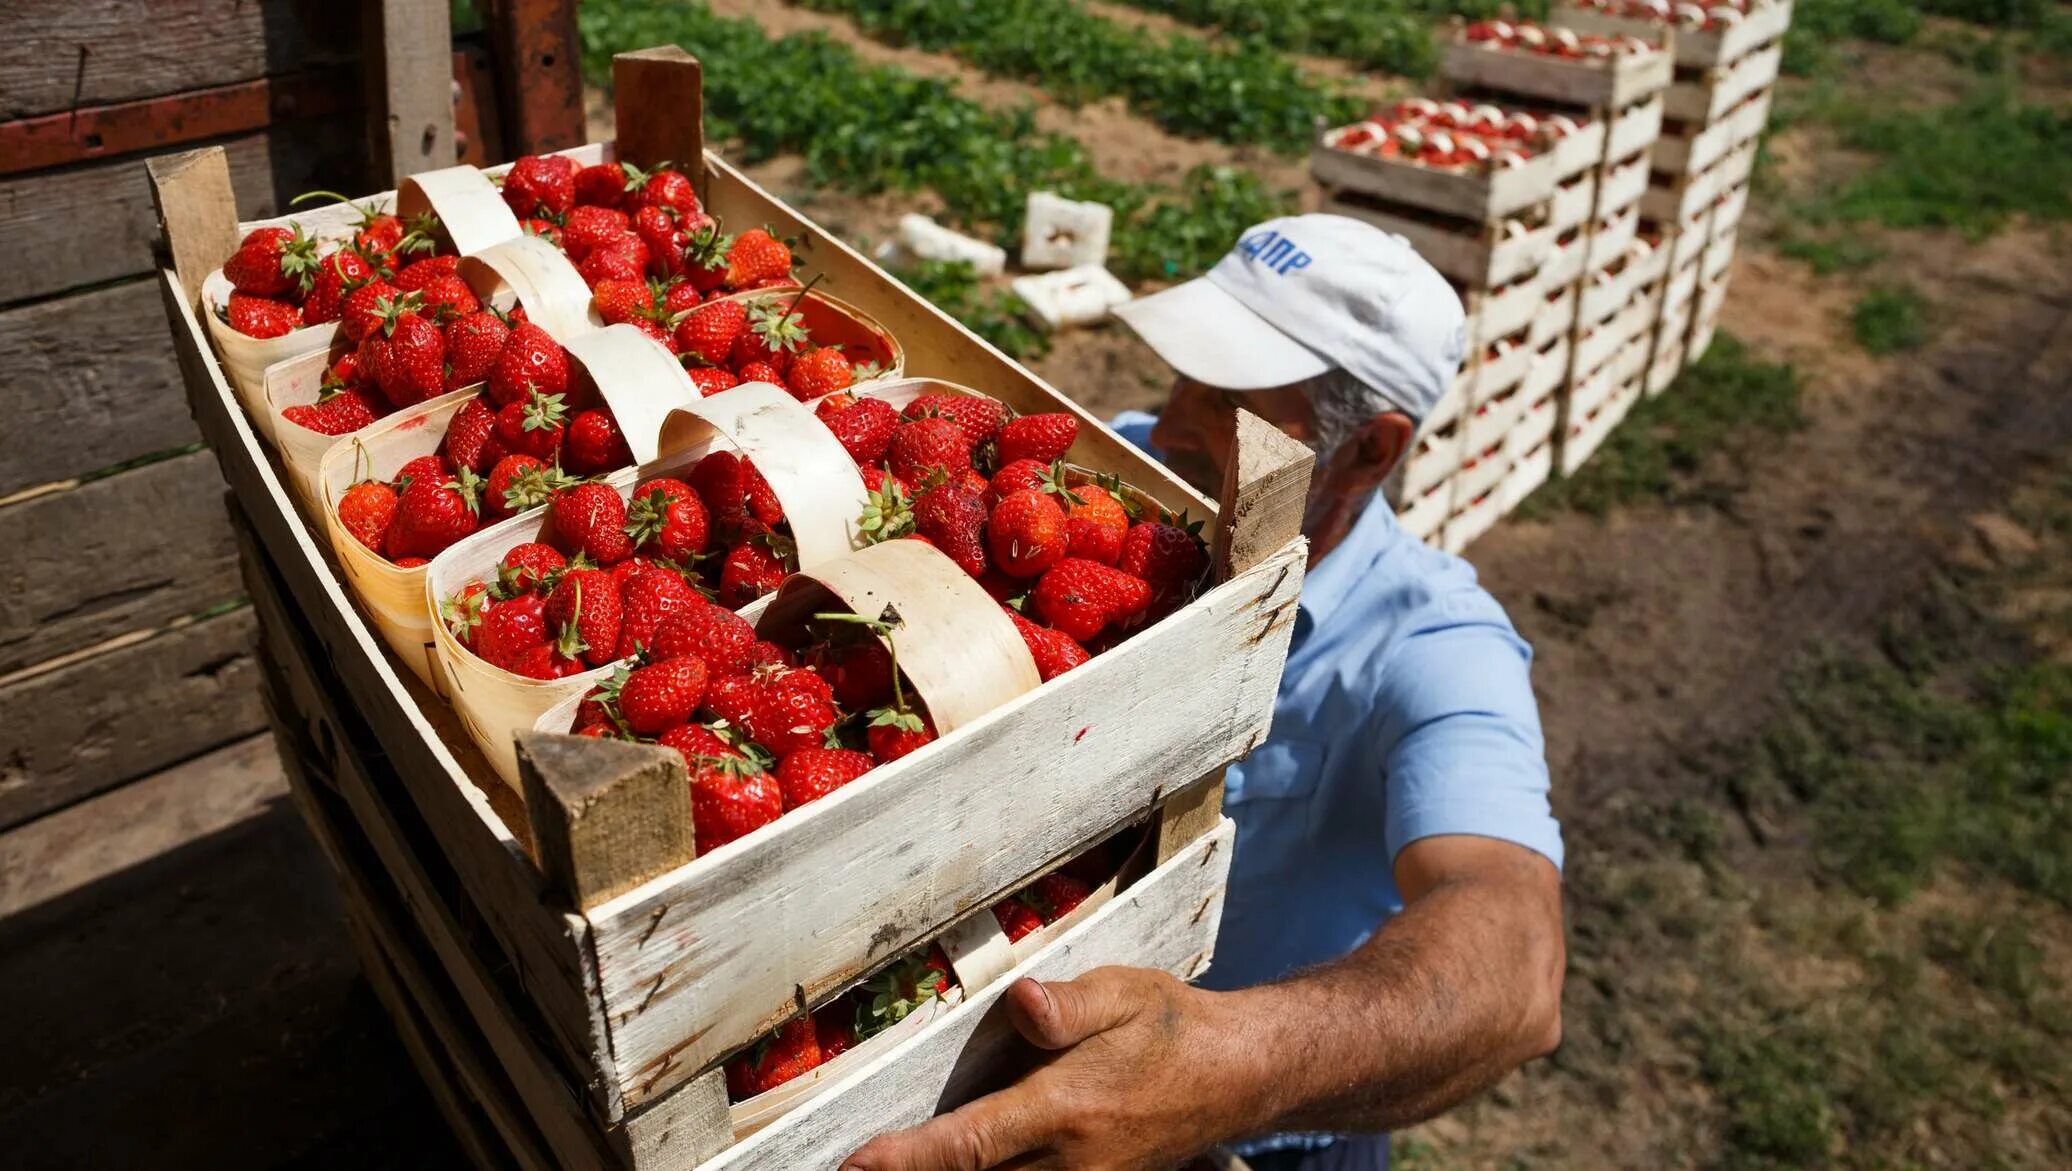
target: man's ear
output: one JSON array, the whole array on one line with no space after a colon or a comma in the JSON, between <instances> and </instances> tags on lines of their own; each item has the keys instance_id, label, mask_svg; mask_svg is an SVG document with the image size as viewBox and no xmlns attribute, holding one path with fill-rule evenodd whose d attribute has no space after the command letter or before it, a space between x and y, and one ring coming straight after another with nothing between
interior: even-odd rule
<instances>
[{"instance_id":1,"label":"man's ear","mask_svg":"<svg viewBox=\"0 0 2072 1171\"><path fill-rule=\"evenodd\" d=\"M1407 452L1415 434L1414 424L1405 414L1393 411L1375 417L1364 426L1356 439L1362 463L1370 469L1376 482L1386 479Z\"/></svg>"}]
</instances>

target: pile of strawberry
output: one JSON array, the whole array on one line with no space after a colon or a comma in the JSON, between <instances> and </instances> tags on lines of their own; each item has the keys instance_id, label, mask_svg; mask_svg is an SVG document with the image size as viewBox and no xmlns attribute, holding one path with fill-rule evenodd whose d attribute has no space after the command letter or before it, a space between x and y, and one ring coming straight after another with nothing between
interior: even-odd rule
<instances>
[{"instance_id":1,"label":"pile of strawberry","mask_svg":"<svg viewBox=\"0 0 2072 1171\"><path fill-rule=\"evenodd\" d=\"M1579 0L1583 7L1610 14L1665 23L1673 21L1683 28L1693 30L1713 30L1738 24L1753 7L1762 6L1772 0L1714 0L1706 4L1683 2L1673 3L1669 0Z\"/></svg>"},{"instance_id":2,"label":"pile of strawberry","mask_svg":"<svg viewBox=\"0 0 2072 1171\"><path fill-rule=\"evenodd\" d=\"M1604 36L1578 33L1566 28L1549 28L1528 22L1485 19L1470 24L1465 31L1465 40L1485 46L1576 60L1639 56L1659 51L1659 47L1641 38L1628 35Z\"/></svg>"},{"instance_id":3,"label":"pile of strawberry","mask_svg":"<svg viewBox=\"0 0 2072 1171\"><path fill-rule=\"evenodd\" d=\"M668 316L672 331L661 341L684 363L693 381L707 397L744 382L765 382L785 387L798 400L811 402L882 374L872 362L856 363L838 346L815 346L797 309L807 290L791 296L718 300Z\"/></svg>"},{"instance_id":4,"label":"pile of strawberry","mask_svg":"<svg viewBox=\"0 0 2072 1171\"><path fill-rule=\"evenodd\" d=\"M362 543L402 566L418 565L478 528L548 502L558 489L632 463L632 454L610 410L584 380L574 377L567 351L515 309L508 325L491 310L480 310L459 319L448 331L465 339L449 356L466 360L466 377L484 389L459 407L450 420L437 452L409 463L392 481L364 480L352 486L339 500L339 520ZM365 366L366 343L339 361ZM310 409L329 410L347 391Z\"/></svg>"},{"instance_id":5,"label":"pile of strawberry","mask_svg":"<svg viewBox=\"0 0 2072 1171\"><path fill-rule=\"evenodd\" d=\"M435 217L419 217L407 225L395 216L361 208L362 219L349 242L320 255L317 241L299 227L262 227L247 234L222 269L233 290L226 304L217 307L218 315L240 334L261 339L280 337L302 327L343 320L353 293L370 283L392 277L445 250ZM378 293L360 297L357 303L363 315L372 312ZM450 274L456 258L446 255L439 270ZM341 199L328 191L310 194ZM415 279L404 288L422 287ZM386 291L392 295L399 290L391 284Z\"/></svg>"},{"instance_id":6,"label":"pile of strawberry","mask_svg":"<svg viewBox=\"0 0 2072 1171\"><path fill-rule=\"evenodd\" d=\"M1579 128L1574 119L1561 115L1541 115L1484 104L1470 106L1460 102L1439 102L1422 97L1402 100L1366 120L1326 132L1325 143L1333 148L1384 158L1398 159L1433 168L1470 170L1479 173L1519 165Z\"/></svg>"},{"instance_id":7,"label":"pile of strawberry","mask_svg":"<svg viewBox=\"0 0 2072 1171\"><path fill-rule=\"evenodd\" d=\"M1209 566L1196 524L1136 517L1136 502L1113 477L1071 484L1061 458L1078 434L1078 417L1063 412L1010 417L1006 406L990 398L948 394L922 394L900 411L881 399L836 394L815 409L862 469L871 500L861 527L872 541L911 537L932 543L1001 602L1028 644L1043 680L1052 678L1189 600Z\"/></svg>"}]
</instances>

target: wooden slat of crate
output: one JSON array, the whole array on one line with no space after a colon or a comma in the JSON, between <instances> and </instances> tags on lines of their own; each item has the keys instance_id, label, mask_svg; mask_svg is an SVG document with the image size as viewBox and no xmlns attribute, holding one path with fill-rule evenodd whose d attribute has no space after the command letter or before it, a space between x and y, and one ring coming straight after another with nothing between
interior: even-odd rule
<instances>
[{"instance_id":1,"label":"wooden slat of crate","mask_svg":"<svg viewBox=\"0 0 2072 1171\"><path fill-rule=\"evenodd\" d=\"M0 497L33 486L62 481L142 456L190 445L200 438L179 392L177 367L165 345L157 283L144 279L0 311L0 369L6 372L8 422L0 428Z\"/></svg>"},{"instance_id":2,"label":"wooden slat of crate","mask_svg":"<svg viewBox=\"0 0 2072 1171\"><path fill-rule=\"evenodd\" d=\"M1606 144L1610 131L1607 120L1584 116L1576 132L1561 139L1551 153L1555 161L1555 174L1557 181L1563 181L1597 167L1606 155Z\"/></svg>"},{"instance_id":3,"label":"wooden slat of crate","mask_svg":"<svg viewBox=\"0 0 2072 1171\"><path fill-rule=\"evenodd\" d=\"M1550 437L1543 437L1535 446L1518 454L1514 459L1513 465L1499 489L1499 509L1501 514L1508 514L1551 478L1554 461L1554 445Z\"/></svg>"},{"instance_id":4,"label":"wooden slat of crate","mask_svg":"<svg viewBox=\"0 0 2072 1171\"><path fill-rule=\"evenodd\" d=\"M1540 270L1540 280L1543 288L1556 288L1575 285L1584 274L1589 248L1589 227L1585 226L1560 234L1568 238L1564 240L1558 236Z\"/></svg>"},{"instance_id":5,"label":"wooden slat of crate","mask_svg":"<svg viewBox=\"0 0 2072 1171\"><path fill-rule=\"evenodd\" d=\"M1441 76L1456 85L1491 89L1554 103L1604 109L1622 109L1666 88L1673 78L1674 63L1668 53L1655 52L1641 56L1603 59L1569 59L1501 48L1459 39L1449 45L1441 65Z\"/></svg>"},{"instance_id":6,"label":"wooden slat of crate","mask_svg":"<svg viewBox=\"0 0 2072 1171\"><path fill-rule=\"evenodd\" d=\"M1594 214L1599 220L1624 211L1636 204L1647 191L1651 170L1649 154L1644 150L1617 162L1608 164L1599 182L1597 199Z\"/></svg>"},{"instance_id":7,"label":"wooden slat of crate","mask_svg":"<svg viewBox=\"0 0 2072 1171\"><path fill-rule=\"evenodd\" d=\"M250 610L242 608L212 617L131 635L117 645L46 664L40 671L0 681L0 828L11 826L252 733L263 725L251 652L254 628ZM54 737L52 729L67 729L76 734Z\"/></svg>"},{"instance_id":8,"label":"wooden slat of crate","mask_svg":"<svg viewBox=\"0 0 2072 1171\"><path fill-rule=\"evenodd\" d=\"M1443 426L1459 418L1472 400L1476 377L1476 371L1480 361L1479 355L1471 355L1470 361L1459 371L1440 400L1425 417L1422 425L1428 429Z\"/></svg>"},{"instance_id":9,"label":"wooden slat of crate","mask_svg":"<svg viewBox=\"0 0 2072 1171\"><path fill-rule=\"evenodd\" d=\"M1529 401L1505 441L1515 455L1528 451L1549 440L1555 435L1561 413L1560 396L1557 391L1546 393Z\"/></svg>"},{"instance_id":10,"label":"wooden slat of crate","mask_svg":"<svg viewBox=\"0 0 2072 1171\"><path fill-rule=\"evenodd\" d=\"M1594 272L1581 283L1577 315L1577 328L1587 330L1596 327L1626 308L1634 293L1636 274L1631 264L1621 263Z\"/></svg>"},{"instance_id":11,"label":"wooden slat of crate","mask_svg":"<svg viewBox=\"0 0 2072 1171\"><path fill-rule=\"evenodd\" d=\"M1683 224L1694 219L1708 209L1717 195L1724 190L1725 168L1721 166L1695 174L1671 175L1656 171L1651 174L1650 186L1640 201L1640 211L1644 217L1658 222Z\"/></svg>"},{"instance_id":12,"label":"wooden slat of crate","mask_svg":"<svg viewBox=\"0 0 2072 1171\"><path fill-rule=\"evenodd\" d=\"M1636 237L1640 215L1639 207L1629 207L1596 225L1590 236L1584 259L1585 272L1593 272L1601 269L1623 257Z\"/></svg>"},{"instance_id":13,"label":"wooden slat of crate","mask_svg":"<svg viewBox=\"0 0 2072 1171\"><path fill-rule=\"evenodd\" d=\"M1531 367L1535 352L1523 337L1511 341L1506 349L1494 356L1485 351L1475 368L1470 404L1479 405L1524 380Z\"/></svg>"},{"instance_id":14,"label":"wooden slat of crate","mask_svg":"<svg viewBox=\"0 0 2072 1171\"><path fill-rule=\"evenodd\" d=\"M1459 418L1444 424L1423 428L1405 461L1401 487L1402 499L1415 499L1451 478L1461 466L1464 448L1463 431Z\"/></svg>"},{"instance_id":15,"label":"wooden slat of crate","mask_svg":"<svg viewBox=\"0 0 2072 1171\"><path fill-rule=\"evenodd\" d=\"M1715 202L1709 226L1710 236L1720 236L1733 233L1740 223L1747 206L1750 192L1749 185L1745 182L1734 187Z\"/></svg>"},{"instance_id":16,"label":"wooden slat of crate","mask_svg":"<svg viewBox=\"0 0 2072 1171\"><path fill-rule=\"evenodd\" d=\"M1664 94L1664 113L1668 118L1691 123L1709 123L1718 119L1748 96L1772 84L1778 76L1783 50L1780 42L1757 50L1730 66L1694 71L1695 76L1677 79Z\"/></svg>"},{"instance_id":17,"label":"wooden slat of crate","mask_svg":"<svg viewBox=\"0 0 2072 1171\"><path fill-rule=\"evenodd\" d=\"M1673 54L1676 65L1700 69L1732 64L1783 35L1791 20L1792 0L1779 0L1771 4L1758 6L1740 23L1721 29L1697 31L1677 28L1673 40ZM1556 0L1547 16L1549 25L1600 35L1631 35L1659 39L1666 26L1662 21L1611 15L1569 0Z\"/></svg>"},{"instance_id":18,"label":"wooden slat of crate","mask_svg":"<svg viewBox=\"0 0 2072 1171\"><path fill-rule=\"evenodd\" d=\"M1718 281L1728 270L1731 265L1737 244L1738 231L1730 231L1723 234L1716 234L1707 244L1700 260L1700 280L1708 284Z\"/></svg>"},{"instance_id":19,"label":"wooden slat of crate","mask_svg":"<svg viewBox=\"0 0 2072 1171\"><path fill-rule=\"evenodd\" d=\"M1767 125L1774 95L1774 90L1763 90L1745 100L1727 115L1734 129L1737 143L1751 142L1758 139Z\"/></svg>"},{"instance_id":20,"label":"wooden slat of crate","mask_svg":"<svg viewBox=\"0 0 2072 1171\"><path fill-rule=\"evenodd\" d=\"M1752 138L1731 151L1716 169L1716 179L1712 194L1714 198L1748 181L1752 173L1758 153L1759 143Z\"/></svg>"},{"instance_id":21,"label":"wooden slat of crate","mask_svg":"<svg viewBox=\"0 0 2072 1171\"><path fill-rule=\"evenodd\" d=\"M1504 438L1500 435L1465 456L1459 471L1454 478L1453 511L1457 512L1462 506L1478 499L1497 485L1511 466L1504 449Z\"/></svg>"},{"instance_id":22,"label":"wooden slat of crate","mask_svg":"<svg viewBox=\"0 0 2072 1171\"><path fill-rule=\"evenodd\" d=\"M1548 344L1558 338L1565 339L1574 326L1580 291L1578 282L1571 281L1558 286L1555 291L1543 297L1530 325L1528 341L1534 348L1544 350Z\"/></svg>"},{"instance_id":23,"label":"wooden slat of crate","mask_svg":"<svg viewBox=\"0 0 2072 1171\"><path fill-rule=\"evenodd\" d=\"M0 179L0 305L149 273L156 225L143 159L128 158ZM276 215L281 200L299 191L360 182L363 169L357 161L361 119L357 115L303 124L285 124L225 142L245 216Z\"/></svg>"},{"instance_id":24,"label":"wooden slat of crate","mask_svg":"<svg viewBox=\"0 0 2072 1171\"><path fill-rule=\"evenodd\" d=\"M1405 160L1385 158L1327 146L1321 130L1309 155L1312 175L1321 185L1355 191L1393 203L1404 204L1479 223L1503 218L1545 202L1551 195L1555 179L1555 157L1550 154L1537 155L1518 166L1492 169L1484 173L1438 169Z\"/></svg>"},{"instance_id":25,"label":"wooden slat of crate","mask_svg":"<svg viewBox=\"0 0 2072 1171\"><path fill-rule=\"evenodd\" d=\"M1656 95L1619 110L1610 120L1603 156L1605 160L1625 159L1651 147L1660 137L1664 119L1664 106L1660 96Z\"/></svg>"},{"instance_id":26,"label":"wooden slat of crate","mask_svg":"<svg viewBox=\"0 0 2072 1171\"><path fill-rule=\"evenodd\" d=\"M1595 174L1585 171L1566 181L1557 189L1549 203L1548 225L1557 233L1589 221L1596 205L1598 180Z\"/></svg>"},{"instance_id":27,"label":"wooden slat of crate","mask_svg":"<svg viewBox=\"0 0 2072 1171\"><path fill-rule=\"evenodd\" d=\"M1565 333L1535 352L1522 387L1528 404L1534 403L1556 391L1568 373L1571 341Z\"/></svg>"},{"instance_id":28,"label":"wooden slat of crate","mask_svg":"<svg viewBox=\"0 0 2072 1171\"><path fill-rule=\"evenodd\" d=\"M1468 450L1483 451L1501 442L1531 403L1524 393L1522 379L1497 388L1471 410L1464 421L1464 439Z\"/></svg>"},{"instance_id":29,"label":"wooden slat of crate","mask_svg":"<svg viewBox=\"0 0 2072 1171\"><path fill-rule=\"evenodd\" d=\"M1636 382L1614 388L1602 404L1586 418L1569 429L1557 452L1557 461L1563 476L1573 475L1583 466L1641 397L1641 388Z\"/></svg>"},{"instance_id":30,"label":"wooden slat of crate","mask_svg":"<svg viewBox=\"0 0 2072 1171\"><path fill-rule=\"evenodd\" d=\"M1507 288L1489 292L1471 292L1464 297L1468 337L1472 346L1486 346L1529 329L1535 315L1543 303L1538 278L1518 282Z\"/></svg>"},{"instance_id":31,"label":"wooden slat of crate","mask_svg":"<svg viewBox=\"0 0 2072 1171\"><path fill-rule=\"evenodd\" d=\"M1446 551L1458 555L1489 530L1503 514L1501 489L1511 470L1507 463L1505 478L1458 509L1446 522L1442 546Z\"/></svg>"},{"instance_id":32,"label":"wooden slat of crate","mask_svg":"<svg viewBox=\"0 0 2072 1171\"><path fill-rule=\"evenodd\" d=\"M1451 482L1442 482L1428 488L1398 509L1397 520L1403 529L1417 539L1429 541L1439 533L1450 511L1451 497Z\"/></svg>"},{"instance_id":33,"label":"wooden slat of crate","mask_svg":"<svg viewBox=\"0 0 2072 1171\"><path fill-rule=\"evenodd\" d=\"M1657 331L1651 351L1644 386L1647 397L1656 397L1663 393L1673 384L1683 367L1684 340L1681 336L1672 337Z\"/></svg>"},{"instance_id":34,"label":"wooden slat of crate","mask_svg":"<svg viewBox=\"0 0 2072 1171\"><path fill-rule=\"evenodd\" d=\"M1475 288L1502 286L1537 270L1550 248L1554 233L1550 226L1529 227L1517 220L1500 223L1435 223L1358 193L1340 190L1328 193L1322 211L1356 218L1403 237L1430 264L1448 278Z\"/></svg>"},{"instance_id":35,"label":"wooden slat of crate","mask_svg":"<svg viewBox=\"0 0 2072 1171\"><path fill-rule=\"evenodd\" d=\"M1709 169L1718 163L1732 147L1742 140L1737 118L1731 111L1727 117L1709 124L1683 124L1669 127L1655 145L1652 163L1654 169L1665 174L1684 174Z\"/></svg>"},{"instance_id":36,"label":"wooden slat of crate","mask_svg":"<svg viewBox=\"0 0 2072 1171\"><path fill-rule=\"evenodd\" d=\"M223 482L209 453L194 452L0 507L0 547L10 551L0 567L0 677L95 645L123 632L156 628L240 595L234 548L219 505Z\"/></svg>"}]
</instances>

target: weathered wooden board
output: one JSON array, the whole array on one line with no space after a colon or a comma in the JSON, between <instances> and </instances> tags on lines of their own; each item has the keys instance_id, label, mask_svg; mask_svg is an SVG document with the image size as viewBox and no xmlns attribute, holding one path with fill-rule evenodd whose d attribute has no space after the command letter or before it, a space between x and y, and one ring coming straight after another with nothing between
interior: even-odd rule
<instances>
[{"instance_id":1,"label":"weathered wooden board","mask_svg":"<svg viewBox=\"0 0 2072 1171\"><path fill-rule=\"evenodd\" d=\"M0 396L7 403L8 423L0 428L0 497L30 486L68 479L143 455L189 445L200 438L178 388L178 368L164 342L158 293L150 280L139 281L0 311Z\"/></svg>"},{"instance_id":2,"label":"weathered wooden board","mask_svg":"<svg viewBox=\"0 0 2072 1171\"><path fill-rule=\"evenodd\" d=\"M0 563L0 676L104 641L128 631L154 628L240 595L235 550L221 508L222 479L211 454L199 451L63 490L44 494L0 508L0 548L10 551Z\"/></svg>"},{"instance_id":3,"label":"weathered wooden board","mask_svg":"<svg viewBox=\"0 0 2072 1171\"><path fill-rule=\"evenodd\" d=\"M65 3L10 5L0 45L0 120L227 84L347 61L358 51L357 22L350 6L315 4L302 0L192 0L180 3L139 3L134 0L71 0Z\"/></svg>"},{"instance_id":4,"label":"weathered wooden board","mask_svg":"<svg viewBox=\"0 0 2072 1171\"><path fill-rule=\"evenodd\" d=\"M157 224L142 158L130 158L0 179L0 304L48 295L149 272ZM292 123L226 141L241 216L255 218L280 214L289 198L310 189L360 190L365 188L357 117L297 124Z\"/></svg>"},{"instance_id":5,"label":"weathered wooden board","mask_svg":"<svg viewBox=\"0 0 2072 1171\"><path fill-rule=\"evenodd\" d=\"M263 725L252 654L255 627L250 609L242 609L164 632L57 668L0 685L0 829L251 733Z\"/></svg>"}]
</instances>

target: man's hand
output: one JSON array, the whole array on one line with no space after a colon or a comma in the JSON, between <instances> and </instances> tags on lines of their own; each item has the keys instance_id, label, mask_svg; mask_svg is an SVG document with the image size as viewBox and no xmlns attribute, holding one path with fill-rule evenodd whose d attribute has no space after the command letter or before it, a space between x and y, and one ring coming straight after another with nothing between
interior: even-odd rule
<instances>
[{"instance_id":1,"label":"man's hand","mask_svg":"<svg viewBox=\"0 0 2072 1171\"><path fill-rule=\"evenodd\" d=\"M1163 971L1109 966L1064 983L1021 979L1004 993L1011 1021L1025 1039L1052 1055L1019 1083L906 1131L879 1136L849 1157L843 1171L980 1171L987 1168L1151 1169L1171 1167L1246 1127L1254 1103L1241 1082L1254 1063L1243 1054L1245 1031L1219 994L1193 989Z\"/></svg>"}]
</instances>

